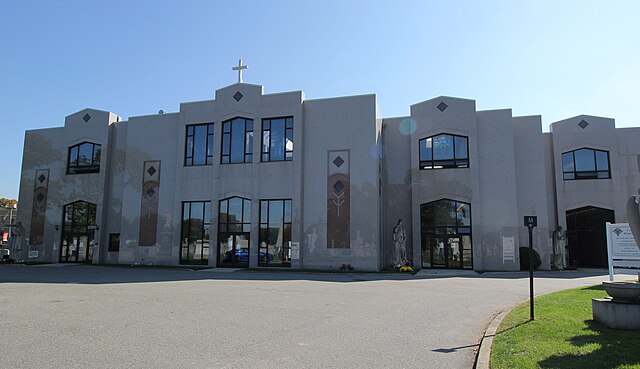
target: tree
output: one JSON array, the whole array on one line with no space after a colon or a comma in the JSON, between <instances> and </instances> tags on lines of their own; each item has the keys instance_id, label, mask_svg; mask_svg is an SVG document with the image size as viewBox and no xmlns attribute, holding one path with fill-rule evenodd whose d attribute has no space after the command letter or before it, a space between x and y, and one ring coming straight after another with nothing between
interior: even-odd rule
<instances>
[{"instance_id":1,"label":"tree","mask_svg":"<svg viewBox=\"0 0 640 369\"><path fill-rule=\"evenodd\" d=\"M13 207L15 204L17 207L18 201L14 199L0 198L0 206L3 207Z\"/></svg>"}]
</instances>

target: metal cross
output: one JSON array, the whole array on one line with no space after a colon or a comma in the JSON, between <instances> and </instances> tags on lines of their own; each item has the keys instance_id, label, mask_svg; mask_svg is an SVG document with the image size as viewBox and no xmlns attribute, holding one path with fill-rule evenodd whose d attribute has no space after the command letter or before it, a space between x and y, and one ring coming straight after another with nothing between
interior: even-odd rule
<instances>
[{"instance_id":1,"label":"metal cross","mask_svg":"<svg viewBox=\"0 0 640 369\"><path fill-rule=\"evenodd\" d=\"M242 59L240 59L237 67L232 67L232 70L236 71L237 69L238 73L238 83L243 83L242 76L242 70L247 69L248 69L248 66L246 65L242 65Z\"/></svg>"}]
</instances>

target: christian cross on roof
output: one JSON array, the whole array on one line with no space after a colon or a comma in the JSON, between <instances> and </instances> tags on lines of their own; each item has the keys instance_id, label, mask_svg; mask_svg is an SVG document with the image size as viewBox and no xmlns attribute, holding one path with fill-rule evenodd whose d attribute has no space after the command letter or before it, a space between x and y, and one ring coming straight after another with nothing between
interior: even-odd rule
<instances>
[{"instance_id":1,"label":"christian cross on roof","mask_svg":"<svg viewBox=\"0 0 640 369\"><path fill-rule=\"evenodd\" d=\"M242 59L240 59L239 62L238 66L234 67L232 67L232 70L237 71L238 71L238 83L243 83L242 76L242 70L247 69L248 69L248 66L246 65L242 65Z\"/></svg>"}]
</instances>

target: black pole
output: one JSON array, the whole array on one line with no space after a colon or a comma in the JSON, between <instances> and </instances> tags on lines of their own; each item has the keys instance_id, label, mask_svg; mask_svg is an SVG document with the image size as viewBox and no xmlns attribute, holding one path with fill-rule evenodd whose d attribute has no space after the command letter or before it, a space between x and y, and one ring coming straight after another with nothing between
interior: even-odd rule
<instances>
[{"instance_id":1,"label":"black pole","mask_svg":"<svg viewBox=\"0 0 640 369\"><path fill-rule=\"evenodd\" d=\"M533 227L529 226L528 228L529 236L529 268L530 290L530 320L533 321L534 319L534 290L533 267L533 254L532 237L532 233Z\"/></svg>"}]
</instances>

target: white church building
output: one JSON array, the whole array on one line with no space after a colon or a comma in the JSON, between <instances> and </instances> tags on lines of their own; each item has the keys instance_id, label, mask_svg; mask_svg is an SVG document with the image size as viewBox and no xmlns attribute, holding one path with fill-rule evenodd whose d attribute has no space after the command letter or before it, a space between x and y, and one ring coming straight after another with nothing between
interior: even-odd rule
<instances>
[{"instance_id":1,"label":"white church building","mask_svg":"<svg viewBox=\"0 0 640 369\"><path fill-rule=\"evenodd\" d=\"M441 268L485 270L519 270L520 248L529 246L523 216L537 216L538 227L534 229L534 247L541 257L543 269L567 267L606 267L605 221L625 222L625 202L640 184L640 128L616 128L614 119L582 115L550 124L550 132L543 132L541 116L513 116L510 109L478 111L474 100L442 96L411 105L410 116L385 118L378 115L376 94L307 100L302 91L265 94L262 86L243 83L240 77L238 83L217 90L213 99L182 103L178 112L122 118L110 112L88 108L65 117L64 126L26 131L21 176L15 258L22 261L56 263L133 264L338 270L347 264L357 271L390 269L410 261L415 268ZM557 227L562 227L567 239L557 241Z\"/></svg>"}]
</instances>

